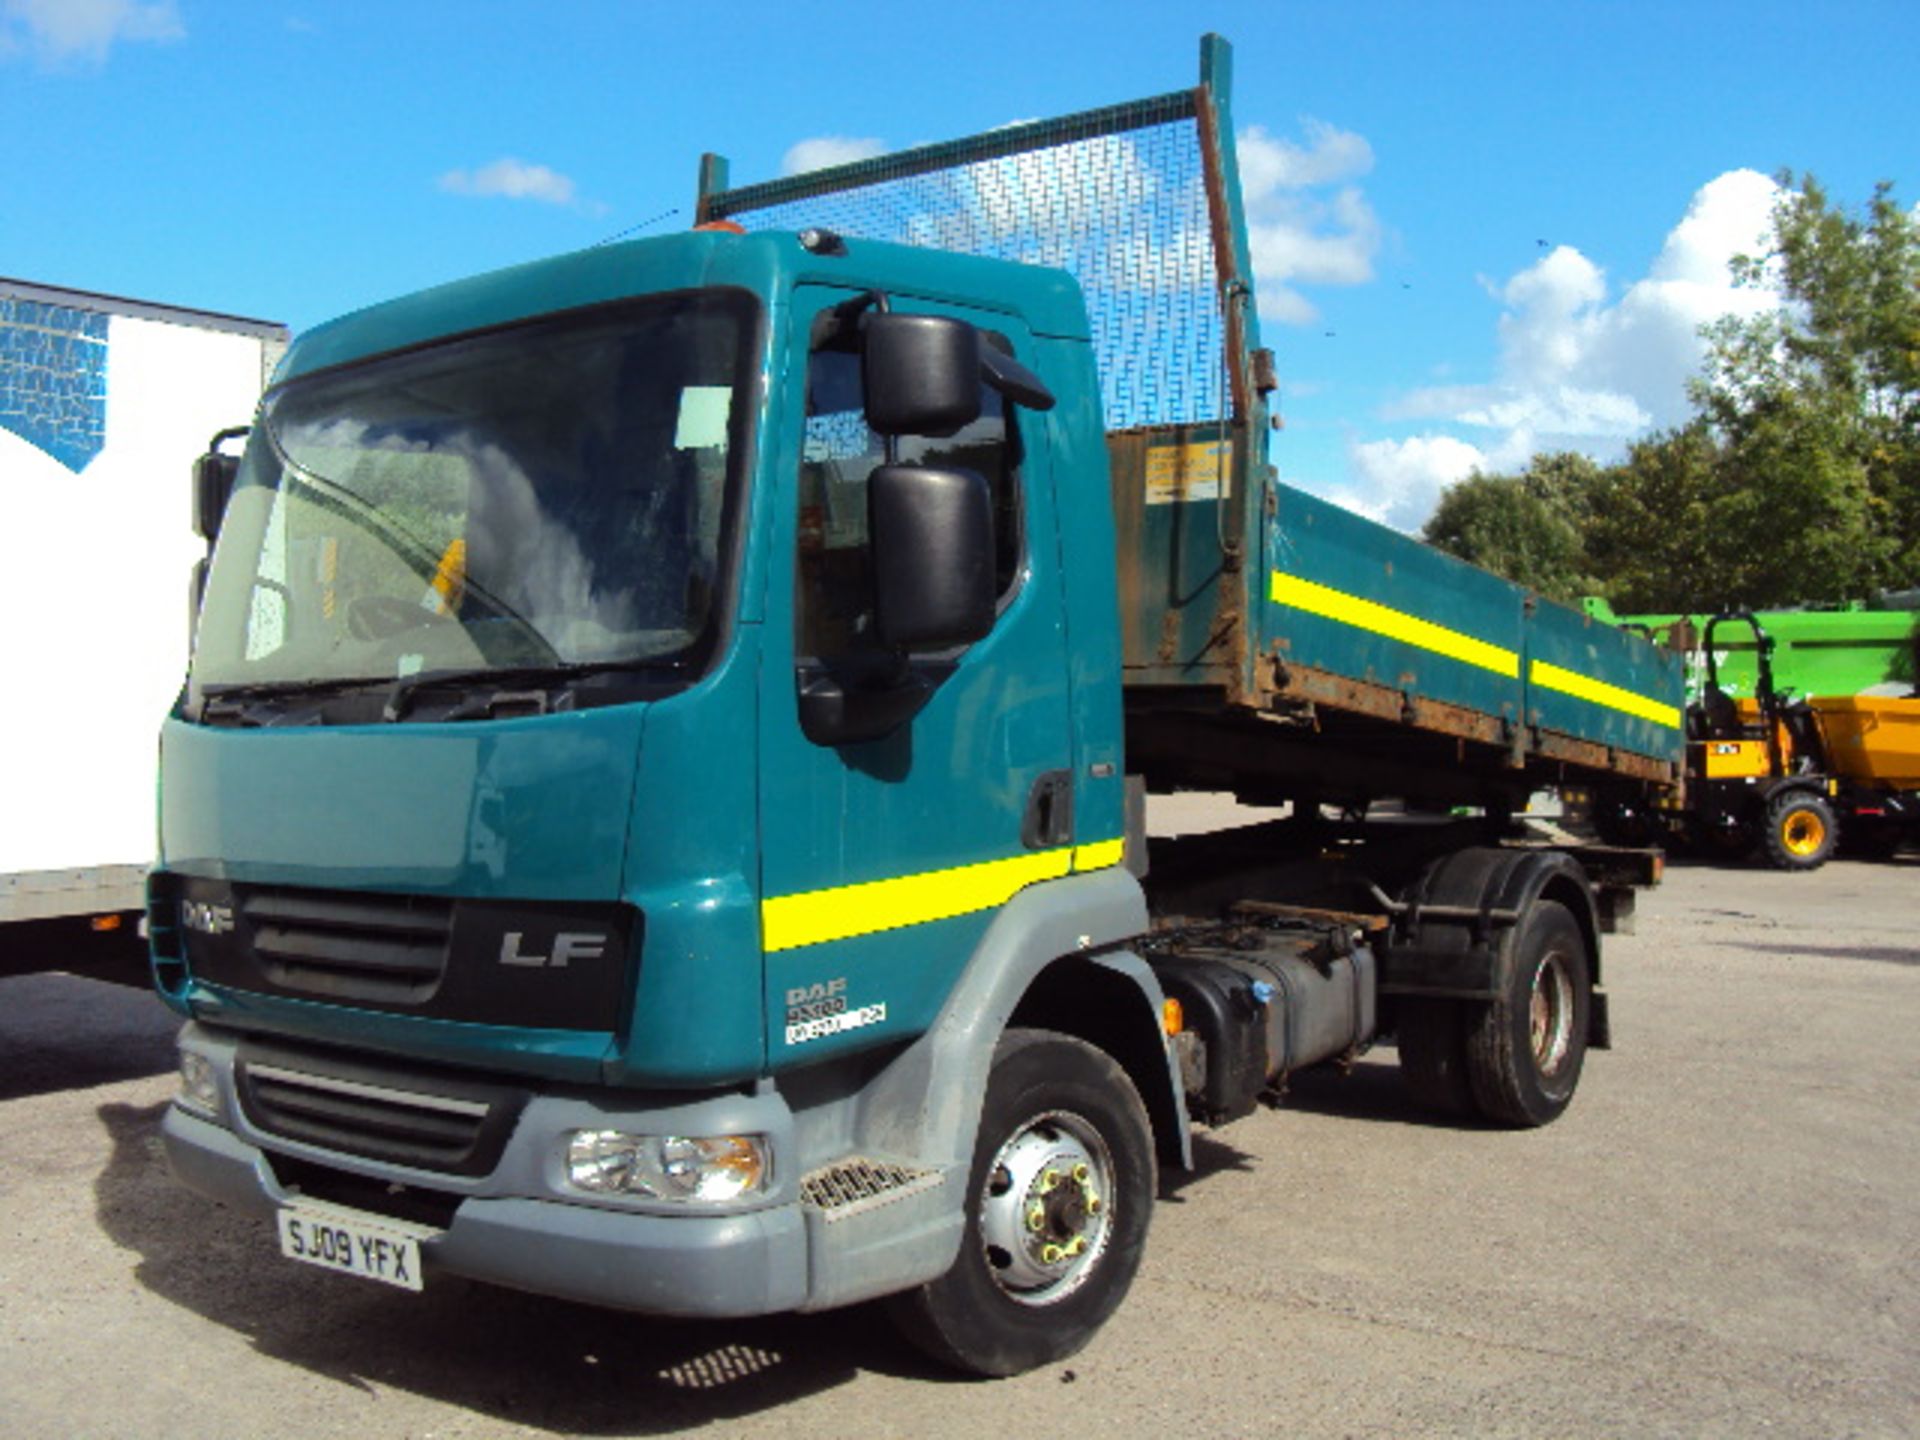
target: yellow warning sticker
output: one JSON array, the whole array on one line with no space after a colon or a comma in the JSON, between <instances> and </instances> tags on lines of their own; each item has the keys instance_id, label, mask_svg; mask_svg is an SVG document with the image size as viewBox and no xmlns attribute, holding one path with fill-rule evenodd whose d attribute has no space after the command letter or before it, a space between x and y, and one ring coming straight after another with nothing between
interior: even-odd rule
<instances>
[{"instance_id":1,"label":"yellow warning sticker","mask_svg":"<svg viewBox=\"0 0 1920 1440\"><path fill-rule=\"evenodd\" d=\"M1219 499L1232 462L1229 440L1213 440L1199 443L1155 445L1148 449L1146 461L1146 503L1152 505Z\"/></svg>"}]
</instances>

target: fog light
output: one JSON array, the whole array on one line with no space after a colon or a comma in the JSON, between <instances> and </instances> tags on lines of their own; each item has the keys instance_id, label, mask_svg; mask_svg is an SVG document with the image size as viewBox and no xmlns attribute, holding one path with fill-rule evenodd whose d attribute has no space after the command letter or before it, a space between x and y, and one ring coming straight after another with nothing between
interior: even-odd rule
<instances>
[{"instance_id":1,"label":"fog light","mask_svg":"<svg viewBox=\"0 0 1920 1440\"><path fill-rule=\"evenodd\" d=\"M213 1063L200 1053L184 1049L179 1052L180 1089L176 1101L185 1108L196 1110L211 1116L219 1114L220 1094Z\"/></svg>"},{"instance_id":2,"label":"fog light","mask_svg":"<svg viewBox=\"0 0 1920 1440\"><path fill-rule=\"evenodd\" d=\"M632 1194L661 1200L710 1203L728 1201L765 1190L768 1172L765 1136L655 1136L602 1130L572 1132L566 1154L566 1180L573 1188L593 1194Z\"/></svg>"}]
</instances>

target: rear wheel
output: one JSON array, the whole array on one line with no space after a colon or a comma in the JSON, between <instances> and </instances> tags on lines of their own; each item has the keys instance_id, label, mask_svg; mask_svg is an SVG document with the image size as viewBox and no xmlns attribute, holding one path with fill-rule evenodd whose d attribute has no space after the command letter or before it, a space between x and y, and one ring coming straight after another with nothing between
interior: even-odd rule
<instances>
[{"instance_id":1,"label":"rear wheel","mask_svg":"<svg viewBox=\"0 0 1920 1440\"><path fill-rule=\"evenodd\" d=\"M1833 812L1823 797L1803 791L1795 791L1778 796L1769 804L1763 844L1764 853L1771 864L1783 870L1804 871L1819 868L1832 855L1837 837L1837 827Z\"/></svg>"},{"instance_id":2,"label":"rear wheel","mask_svg":"<svg viewBox=\"0 0 1920 1440\"><path fill-rule=\"evenodd\" d=\"M1502 993L1484 1009L1465 1037L1466 1069L1477 1108L1489 1120L1522 1128L1547 1124L1564 1112L1577 1087L1587 1047L1591 969L1586 938L1570 910L1556 901L1539 901L1532 906L1513 938L1512 964Z\"/></svg>"},{"instance_id":3,"label":"rear wheel","mask_svg":"<svg viewBox=\"0 0 1920 1440\"><path fill-rule=\"evenodd\" d=\"M967 1194L967 1230L956 1262L946 1275L892 1300L892 1314L910 1340L933 1357L962 1371L989 1376L1009 1376L1073 1354L1083 1347L1123 1300L1141 1260L1156 1183L1153 1141L1145 1109L1125 1072L1105 1053L1073 1037L1040 1030L1012 1030L1000 1041L989 1078Z\"/></svg>"}]
</instances>

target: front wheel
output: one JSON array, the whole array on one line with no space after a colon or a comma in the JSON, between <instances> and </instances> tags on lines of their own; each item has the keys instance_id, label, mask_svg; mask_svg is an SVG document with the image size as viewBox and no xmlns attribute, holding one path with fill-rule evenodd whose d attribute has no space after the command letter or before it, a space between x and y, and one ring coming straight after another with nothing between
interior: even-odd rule
<instances>
[{"instance_id":1,"label":"front wheel","mask_svg":"<svg viewBox=\"0 0 1920 1440\"><path fill-rule=\"evenodd\" d=\"M1522 1127L1536 1127L1550 1122L1564 1112L1577 1087L1587 1047L1591 971L1586 938L1570 910L1556 901L1535 902L1514 938L1511 968L1502 993L1480 1013L1465 1039L1468 1077L1479 1112L1491 1121Z\"/></svg>"},{"instance_id":2,"label":"front wheel","mask_svg":"<svg viewBox=\"0 0 1920 1440\"><path fill-rule=\"evenodd\" d=\"M1041 1030L1011 1030L999 1041L989 1078L966 1196L967 1230L954 1266L941 1278L894 1298L890 1309L907 1337L934 1358L963 1371L986 1376L1008 1376L1069 1356L1082 1348L1124 1299L1142 1256L1157 1181L1152 1135L1144 1108L1127 1074L1105 1053L1073 1037Z\"/></svg>"},{"instance_id":3,"label":"front wheel","mask_svg":"<svg viewBox=\"0 0 1920 1440\"><path fill-rule=\"evenodd\" d=\"M1768 807L1763 849L1768 861L1776 868L1792 871L1808 871L1822 866L1833 852L1837 838L1837 826L1831 808L1821 796L1803 791L1794 791L1776 797Z\"/></svg>"}]
</instances>

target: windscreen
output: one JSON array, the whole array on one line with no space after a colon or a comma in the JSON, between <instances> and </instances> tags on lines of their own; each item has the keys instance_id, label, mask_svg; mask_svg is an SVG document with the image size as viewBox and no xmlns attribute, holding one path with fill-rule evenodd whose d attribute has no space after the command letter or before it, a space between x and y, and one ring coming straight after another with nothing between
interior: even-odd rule
<instances>
[{"instance_id":1,"label":"windscreen","mask_svg":"<svg viewBox=\"0 0 1920 1440\"><path fill-rule=\"evenodd\" d=\"M195 687L398 679L423 672L636 662L696 668L712 650L747 429L755 302L742 292L716 291L630 302L457 339L297 380L270 394L254 430L221 533L203 607L192 677Z\"/></svg>"}]
</instances>

